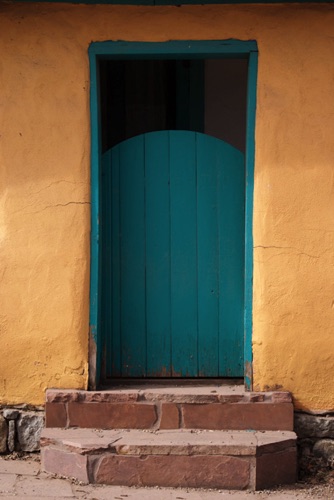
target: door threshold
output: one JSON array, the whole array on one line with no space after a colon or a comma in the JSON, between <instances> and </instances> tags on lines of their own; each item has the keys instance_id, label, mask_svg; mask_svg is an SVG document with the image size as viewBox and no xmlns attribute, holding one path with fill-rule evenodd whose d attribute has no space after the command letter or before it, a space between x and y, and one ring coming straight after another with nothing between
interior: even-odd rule
<instances>
[{"instance_id":1,"label":"door threshold","mask_svg":"<svg viewBox=\"0 0 334 500\"><path fill-rule=\"evenodd\" d=\"M100 390L105 390L111 387L123 387L144 386L173 387L209 386L225 386L244 385L244 378L163 378L165 379L157 378L107 378L100 385Z\"/></svg>"}]
</instances>

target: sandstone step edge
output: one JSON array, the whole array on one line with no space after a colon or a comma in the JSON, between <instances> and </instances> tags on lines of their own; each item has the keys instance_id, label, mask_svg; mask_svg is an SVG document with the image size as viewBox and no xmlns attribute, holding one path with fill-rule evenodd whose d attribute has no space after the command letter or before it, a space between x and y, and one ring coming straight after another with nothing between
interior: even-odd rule
<instances>
[{"instance_id":1,"label":"sandstone step edge","mask_svg":"<svg viewBox=\"0 0 334 500\"><path fill-rule=\"evenodd\" d=\"M163 431L153 432L129 430L121 431L94 431L90 429L44 429L41 440L42 468L47 472L77 479L87 483L97 483L132 486L156 486L235 489L263 489L279 484L296 482L296 436L293 432L201 431Z\"/></svg>"},{"instance_id":2,"label":"sandstone step edge","mask_svg":"<svg viewBox=\"0 0 334 500\"><path fill-rule=\"evenodd\" d=\"M152 402L195 403L201 404L210 403L292 403L292 398L290 393L286 391L251 392L245 391L244 387L239 385L175 386L171 385L166 387L135 386L91 391L68 389L47 389L45 402L50 403L69 403L67 402L106 403L141 402L145 401Z\"/></svg>"}]
</instances>

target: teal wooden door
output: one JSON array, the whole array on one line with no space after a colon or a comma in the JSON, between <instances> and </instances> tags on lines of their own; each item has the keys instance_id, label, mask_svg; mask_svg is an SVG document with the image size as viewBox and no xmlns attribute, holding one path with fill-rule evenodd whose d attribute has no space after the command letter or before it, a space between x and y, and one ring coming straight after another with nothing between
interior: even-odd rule
<instances>
[{"instance_id":1,"label":"teal wooden door","mask_svg":"<svg viewBox=\"0 0 334 500\"><path fill-rule=\"evenodd\" d=\"M104 236L102 320L106 345L106 372L108 376L137 377L243 377L244 257L244 231L245 177L244 154L221 140L199 133L184 131L163 131L144 134L124 141L103 155L103 186L105 190L103 210Z\"/></svg>"}]
</instances>

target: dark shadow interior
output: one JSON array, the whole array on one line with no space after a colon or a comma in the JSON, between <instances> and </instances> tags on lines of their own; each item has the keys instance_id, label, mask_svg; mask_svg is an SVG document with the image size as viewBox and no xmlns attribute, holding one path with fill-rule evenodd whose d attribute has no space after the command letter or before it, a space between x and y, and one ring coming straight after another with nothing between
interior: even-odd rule
<instances>
[{"instance_id":1,"label":"dark shadow interior","mask_svg":"<svg viewBox=\"0 0 334 500\"><path fill-rule=\"evenodd\" d=\"M102 127L102 148L103 152L120 142L136 135L159 130L188 130L202 132L225 141L245 152L247 76L248 64L247 59L211 59L197 60L104 60L100 62L100 104Z\"/></svg>"}]
</instances>

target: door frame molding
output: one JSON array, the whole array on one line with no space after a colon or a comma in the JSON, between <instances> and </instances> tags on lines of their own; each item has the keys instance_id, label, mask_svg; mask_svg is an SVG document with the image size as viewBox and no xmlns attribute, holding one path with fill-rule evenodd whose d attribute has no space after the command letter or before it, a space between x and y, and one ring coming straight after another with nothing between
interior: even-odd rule
<instances>
[{"instance_id":1,"label":"door frame molding","mask_svg":"<svg viewBox=\"0 0 334 500\"><path fill-rule=\"evenodd\" d=\"M99 69L98 62L102 59L185 59L203 59L212 57L231 58L249 58L248 73L246 127L246 141L245 164L246 171L245 188L246 195L245 206L245 281L244 328L244 376L245 386L248 390L252 389L253 376L252 363L252 311L253 289L253 199L255 148L255 125L258 51L256 41L242 41L231 39L230 40L200 41L137 42L115 42L111 41L97 42L92 42L88 50L90 69L90 108L91 130L91 250L90 273L90 317L89 340L89 389L95 389L100 379L103 347L100 316L101 312L101 238L99 221L101 205L101 139L99 101Z\"/></svg>"}]
</instances>

